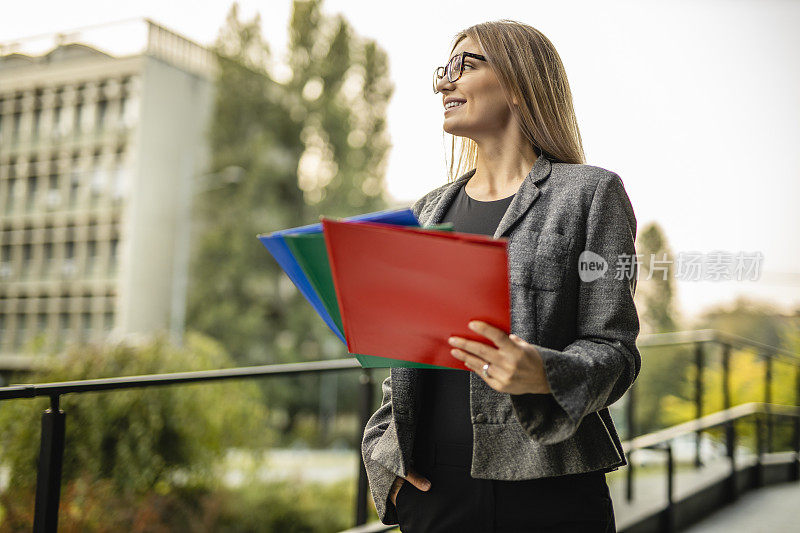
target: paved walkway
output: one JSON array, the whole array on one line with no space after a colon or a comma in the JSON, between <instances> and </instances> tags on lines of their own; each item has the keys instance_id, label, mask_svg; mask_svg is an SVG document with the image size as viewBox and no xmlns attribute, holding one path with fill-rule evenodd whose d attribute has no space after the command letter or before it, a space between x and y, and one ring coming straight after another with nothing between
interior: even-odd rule
<instances>
[{"instance_id":1,"label":"paved walkway","mask_svg":"<svg viewBox=\"0 0 800 533\"><path fill-rule=\"evenodd\" d=\"M729 533L736 532L759 533L787 533L800 531L800 482L787 482L746 492L732 505L722 508L685 531L685 533Z\"/></svg>"},{"instance_id":2,"label":"paved walkway","mask_svg":"<svg viewBox=\"0 0 800 533\"><path fill-rule=\"evenodd\" d=\"M637 475L634 481L634 498L632 502L628 502L625 497L625 483L624 474L613 477L609 475L607 478L614 506L617 527L621 528L665 508L667 503L666 490L667 486L666 468L659 472L652 472L647 475ZM679 500L726 477L729 473L730 465L727 458L722 457L706 462L703 467L696 469L692 467L677 470L674 488L674 499ZM737 464L739 468L755 463L755 456L737 456ZM757 489L743 493L740 500L745 502L745 498L767 489ZM794 531L800 531L800 516L796 515L796 527ZM727 533L734 531L750 532L749 527L740 529L729 529ZM800 498L796 498L795 508L800 510ZM768 463L772 457L766 456L764 461ZM800 483L794 483L798 491L800 491ZM770 454L776 458L785 454ZM720 512L724 515L729 508ZM776 508L774 513L779 513L780 509ZM800 492L794 492L795 497ZM767 511L757 513L761 515Z\"/></svg>"}]
</instances>

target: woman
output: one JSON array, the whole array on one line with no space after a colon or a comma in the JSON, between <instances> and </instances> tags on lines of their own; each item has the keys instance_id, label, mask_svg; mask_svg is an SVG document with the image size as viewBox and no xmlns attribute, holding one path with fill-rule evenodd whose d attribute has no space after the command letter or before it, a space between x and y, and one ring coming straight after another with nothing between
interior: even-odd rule
<instances>
[{"instance_id":1,"label":"woman","mask_svg":"<svg viewBox=\"0 0 800 533\"><path fill-rule=\"evenodd\" d=\"M383 383L383 402L365 427L362 452L376 509L383 524L399 523L403 532L498 531L615 531L613 508L604 474L627 463L607 407L619 399L635 380L642 364L635 342L640 328L633 300L637 273L634 244L637 220L618 174L585 163L565 70L551 42L533 27L511 21L478 24L458 33L447 65L436 70L434 91L443 95L444 130L454 136L451 175L461 177L426 194L412 208L422 225L451 221L455 230L507 238L511 303L511 333L477 320L466 326L483 342L457 337L442 340L442 345L470 371L396 368ZM454 174L456 139L460 141L460 159Z\"/></svg>"}]
</instances>

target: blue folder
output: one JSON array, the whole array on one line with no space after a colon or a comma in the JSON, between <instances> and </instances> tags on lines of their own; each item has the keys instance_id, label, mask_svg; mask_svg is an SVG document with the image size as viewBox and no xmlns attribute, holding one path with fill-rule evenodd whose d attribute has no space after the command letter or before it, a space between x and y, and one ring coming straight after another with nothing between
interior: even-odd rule
<instances>
[{"instance_id":1,"label":"blue folder","mask_svg":"<svg viewBox=\"0 0 800 533\"><path fill-rule=\"evenodd\" d=\"M271 254L308 301L338 338L346 345L345 335L338 328L288 247L282 236L301 234L322 233L322 227L321 223L309 225L258 235L258 238ZM349 221L363 221L376 222L404 226L419 226L418 220L409 208L387 210L350 217L343 219Z\"/></svg>"}]
</instances>

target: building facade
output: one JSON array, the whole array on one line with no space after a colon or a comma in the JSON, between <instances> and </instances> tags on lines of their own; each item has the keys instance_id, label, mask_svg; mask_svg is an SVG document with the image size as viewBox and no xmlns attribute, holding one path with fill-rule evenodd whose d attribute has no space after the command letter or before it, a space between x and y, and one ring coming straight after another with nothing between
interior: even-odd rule
<instances>
[{"instance_id":1,"label":"building facade","mask_svg":"<svg viewBox=\"0 0 800 533\"><path fill-rule=\"evenodd\" d=\"M194 183L205 173L208 153L206 140L213 101L213 56L208 50L148 20L141 20L145 42L137 53L117 55L80 40L80 34L58 36L51 50L35 55L14 50L15 45L4 45L0 57L0 355L18 355L43 346L58 349L72 341L99 341L167 330L182 332L187 282L191 198Z\"/></svg>"}]
</instances>

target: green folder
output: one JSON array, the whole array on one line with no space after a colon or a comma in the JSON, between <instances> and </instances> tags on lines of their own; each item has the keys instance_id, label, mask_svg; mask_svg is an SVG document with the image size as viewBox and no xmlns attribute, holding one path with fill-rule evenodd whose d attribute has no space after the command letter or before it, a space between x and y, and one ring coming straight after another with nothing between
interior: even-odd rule
<instances>
[{"instance_id":1,"label":"green folder","mask_svg":"<svg viewBox=\"0 0 800 533\"><path fill-rule=\"evenodd\" d=\"M323 233L319 232L283 236L285 242L336 325L339 331L343 331L341 315L339 308ZM393 367L416 368L431 368L442 369L447 367L432 365L397 359L359 354L350 354L355 356L363 368L380 368ZM438 225L427 226L424 228L448 231L453 231L452 222Z\"/></svg>"}]
</instances>

